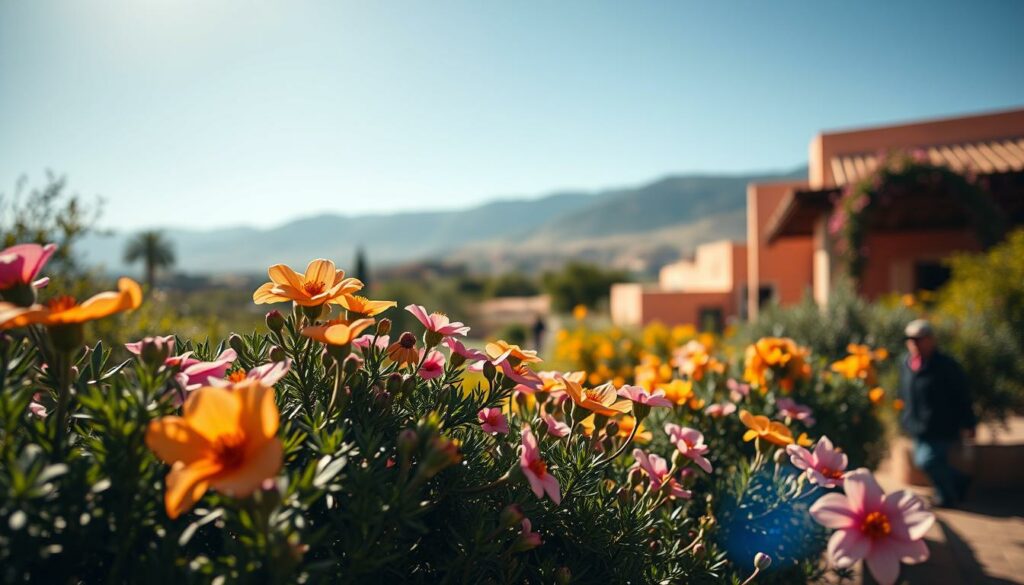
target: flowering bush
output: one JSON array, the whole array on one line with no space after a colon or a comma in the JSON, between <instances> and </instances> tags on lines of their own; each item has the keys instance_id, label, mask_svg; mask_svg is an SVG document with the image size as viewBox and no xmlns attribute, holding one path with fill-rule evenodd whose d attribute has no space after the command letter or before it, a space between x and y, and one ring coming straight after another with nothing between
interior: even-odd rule
<instances>
[{"instance_id":1,"label":"flowering bush","mask_svg":"<svg viewBox=\"0 0 1024 585\"><path fill-rule=\"evenodd\" d=\"M218 346L174 337L165 331L124 347L127 360L87 336L87 322L139 307L142 293L131 279L82 303L63 296L38 304L41 263L4 281L0 311L0 458L0 571L5 582L489 582L493 583L780 582L818 578L825 570L818 561L834 528L829 555L839 572L862 557L881 582L894 581L893 560L921 561L928 512L909 494L884 495L870 486L869 471L847 472L857 458L832 431L833 416L818 406L816 375L782 391L772 376L753 389L728 377L705 351L688 351L696 366L675 365L685 373L669 382L591 384L585 373L541 371L538 354L499 340L478 350L463 341L470 327L414 304L404 308L419 324L414 331L394 331L385 314L395 303L356 297L362 285L326 260L315 260L303 274L278 265L252 298L258 303L292 302L291 310L268 312L265 332L232 337ZM808 438L818 428L829 430L830 438ZM466 384L469 370L483 381Z\"/></svg>"}]
</instances>

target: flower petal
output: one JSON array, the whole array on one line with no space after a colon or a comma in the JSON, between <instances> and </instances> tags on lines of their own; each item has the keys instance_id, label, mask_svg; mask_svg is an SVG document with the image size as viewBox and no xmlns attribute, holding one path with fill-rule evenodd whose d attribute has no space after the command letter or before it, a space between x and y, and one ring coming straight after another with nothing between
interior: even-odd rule
<instances>
[{"instance_id":1,"label":"flower petal","mask_svg":"<svg viewBox=\"0 0 1024 585\"><path fill-rule=\"evenodd\" d=\"M868 569L875 578L879 585L893 585L896 581L898 577L900 569L900 561L897 552L884 544L871 547L871 551L865 559Z\"/></svg>"},{"instance_id":2,"label":"flower petal","mask_svg":"<svg viewBox=\"0 0 1024 585\"><path fill-rule=\"evenodd\" d=\"M286 285L296 290L303 290L303 279L301 275L287 265L281 264L272 265L268 270L268 275L274 285Z\"/></svg>"},{"instance_id":3,"label":"flower petal","mask_svg":"<svg viewBox=\"0 0 1024 585\"><path fill-rule=\"evenodd\" d=\"M242 404L238 397L231 390L209 386L198 388L192 393L184 403L184 419L194 430L210 441L216 441L220 436L232 434L238 431Z\"/></svg>"},{"instance_id":4,"label":"flower petal","mask_svg":"<svg viewBox=\"0 0 1024 585\"><path fill-rule=\"evenodd\" d=\"M830 538L828 544L828 553L834 565L839 568L847 568L867 556L871 548L871 540L857 530L851 529L847 530L837 530Z\"/></svg>"},{"instance_id":5,"label":"flower petal","mask_svg":"<svg viewBox=\"0 0 1024 585\"><path fill-rule=\"evenodd\" d=\"M335 282L336 274L336 269L335 265L332 261L323 259L317 259L310 262L303 277L303 283L322 283L325 288L332 288Z\"/></svg>"},{"instance_id":6,"label":"flower petal","mask_svg":"<svg viewBox=\"0 0 1024 585\"><path fill-rule=\"evenodd\" d=\"M884 493L872 474L865 468L860 468L845 474L844 479L844 491L849 499L852 509L858 512L866 510L873 511L881 506Z\"/></svg>"},{"instance_id":7,"label":"flower petal","mask_svg":"<svg viewBox=\"0 0 1024 585\"><path fill-rule=\"evenodd\" d=\"M166 478L165 506L168 517L174 519L193 507L198 500L202 498L209 486L209 478L218 472L220 468L217 464L209 460L202 460L190 465L180 463L176 464L168 474Z\"/></svg>"},{"instance_id":8,"label":"flower petal","mask_svg":"<svg viewBox=\"0 0 1024 585\"><path fill-rule=\"evenodd\" d=\"M857 514L855 510L851 509L851 505L847 497L837 493L830 493L821 497L810 507L809 512L818 523L828 528L843 529L853 526L857 520Z\"/></svg>"},{"instance_id":9,"label":"flower petal","mask_svg":"<svg viewBox=\"0 0 1024 585\"><path fill-rule=\"evenodd\" d=\"M209 441L190 427L182 417L170 416L153 420L149 423L145 439L147 445L160 459L169 464L173 464L180 461L189 464L206 457L210 452L211 445Z\"/></svg>"},{"instance_id":10,"label":"flower petal","mask_svg":"<svg viewBox=\"0 0 1024 585\"><path fill-rule=\"evenodd\" d=\"M263 443L262 448L247 456L242 465L229 473L219 475L212 479L210 483L213 488L222 493L236 497L246 497L259 488L264 480L276 476L282 467L283 459L283 449L281 441L276 439Z\"/></svg>"}]
</instances>

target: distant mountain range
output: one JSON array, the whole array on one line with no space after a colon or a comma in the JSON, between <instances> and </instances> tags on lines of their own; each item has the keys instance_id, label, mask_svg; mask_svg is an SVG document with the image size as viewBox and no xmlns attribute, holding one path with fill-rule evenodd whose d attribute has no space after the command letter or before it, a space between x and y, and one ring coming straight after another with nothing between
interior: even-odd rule
<instances>
[{"instance_id":1,"label":"distant mountain range","mask_svg":"<svg viewBox=\"0 0 1024 585\"><path fill-rule=\"evenodd\" d=\"M594 192L561 192L533 199L495 201L464 210L355 216L325 214L293 220L277 227L264 229L243 227L205 230L166 229L165 233L174 244L178 259L186 259L189 273L261 273L270 264L281 262L300 268L315 257L332 258L343 268L352 264L357 246L365 250L371 267L441 259L465 263L473 270L492 271L545 268L571 259L582 259L647 273L693 250L698 243L722 239L744 239L746 186L751 181L788 179L806 176L806 167L791 172L775 174L670 176L638 187ZM131 233L116 233L104 236L92 235L81 244L86 261L114 272L134 272L122 264L122 252Z\"/></svg>"}]
</instances>

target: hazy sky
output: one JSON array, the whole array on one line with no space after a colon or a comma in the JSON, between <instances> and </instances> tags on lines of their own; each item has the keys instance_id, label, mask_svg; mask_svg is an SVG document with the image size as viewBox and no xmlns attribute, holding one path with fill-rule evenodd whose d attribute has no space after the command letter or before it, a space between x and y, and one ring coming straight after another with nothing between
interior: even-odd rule
<instances>
[{"instance_id":1,"label":"hazy sky","mask_svg":"<svg viewBox=\"0 0 1024 585\"><path fill-rule=\"evenodd\" d=\"M288 218L324 211L354 213L465 206L501 196L535 195L563 188L600 188L639 183L673 172L788 169L805 162L809 139L820 130L997 109L1024 105L1024 1L751 2L435 1L0 0L0 193L10 193L22 173L39 183L46 168L67 174L75 191L106 197L105 224L125 229L148 225L207 226L238 224L274 225Z\"/></svg>"}]
</instances>

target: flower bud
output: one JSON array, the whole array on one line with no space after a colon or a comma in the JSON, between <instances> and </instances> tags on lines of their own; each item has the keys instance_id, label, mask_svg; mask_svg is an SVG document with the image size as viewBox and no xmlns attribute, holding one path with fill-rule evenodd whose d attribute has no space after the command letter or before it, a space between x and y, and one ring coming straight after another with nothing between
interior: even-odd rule
<instances>
[{"instance_id":1,"label":"flower bud","mask_svg":"<svg viewBox=\"0 0 1024 585\"><path fill-rule=\"evenodd\" d=\"M525 516L524 515L521 507L517 504L510 504L501 511L499 518L500 524L502 528L510 528L519 525Z\"/></svg>"},{"instance_id":2,"label":"flower bud","mask_svg":"<svg viewBox=\"0 0 1024 585\"><path fill-rule=\"evenodd\" d=\"M417 386L417 378L413 375L409 375L404 378L402 383L402 387L401 392L403 396L408 396L412 394L415 390Z\"/></svg>"},{"instance_id":3,"label":"flower bud","mask_svg":"<svg viewBox=\"0 0 1024 585\"><path fill-rule=\"evenodd\" d=\"M687 459L683 453L677 450L675 450L672 455L672 463L673 467L681 467L685 464Z\"/></svg>"},{"instance_id":4,"label":"flower bud","mask_svg":"<svg viewBox=\"0 0 1024 585\"><path fill-rule=\"evenodd\" d=\"M245 350L245 344L243 338L239 335L233 332L228 339L228 346L232 349L238 354L243 354Z\"/></svg>"},{"instance_id":5,"label":"flower bud","mask_svg":"<svg viewBox=\"0 0 1024 585\"><path fill-rule=\"evenodd\" d=\"M788 459L788 454L786 450L782 449L777 449L773 456L774 462L778 465L784 464Z\"/></svg>"},{"instance_id":6,"label":"flower bud","mask_svg":"<svg viewBox=\"0 0 1024 585\"><path fill-rule=\"evenodd\" d=\"M165 343L164 338L156 337L147 337L143 339L140 349L139 356L142 362L147 365L154 368L161 366L169 355L170 351L169 343Z\"/></svg>"},{"instance_id":7,"label":"flower bud","mask_svg":"<svg viewBox=\"0 0 1024 585\"><path fill-rule=\"evenodd\" d=\"M275 333L281 333L285 325L285 319L279 310L273 310L265 314L265 321L269 330Z\"/></svg>"},{"instance_id":8,"label":"flower bud","mask_svg":"<svg viewBox=\"0 0 1024 585\"><path fill-rule=\"evenodd\" d=\"M397 372L393 372L386 379L385 387L388 391L390 393L394 395L398 395L402 393L403 376Z\"/></svg>"},{"instance_id":9,"label":"flower bud","mask_svg":"<svg viewBox=\"0 0 1024 585\"><path fill-rule=\"evenodd\" d=\"M400 457L404 460L408 460L416 450L419 444L419 438L415 430L406 428L400 432L397 439L397 447Z\"/></svg>"},{"instance_id":10,"label":"flower bud","mask_svg":"<svg viewBox=\"0 0 1024 585\"><path fill-rule=\"evenodd\" d=\"M608 437L614 437L618 435L620 429L617 421L610 421L605 428L605 432Z\"/></svg>"},{"instance_id":11,"label":"flower bud","mask_svg":"<svg viewBox=\"0 0 1024 585\"><path fill-rule=\"evenodd\" d=\"M383 409L389 407L391 403L391 395L382 387L378 385L374 387L374 405L379 409Z\"/></svg>"},{"instance_id":12,"label":"flower bud","mask_svg":"<svg viewBox=\"0 0 1024 585\"><path fill-rule=\"evenodd\" d=\"M772 562L772 558L768 555L762 552L755 553L754 561L754 565L756 569L760 570L764 570L768 568Z\"/></svg>"},{"instance_id":13,"label":"flower bud","mask_svg":"<svg viewBox=\"0 0 1024 585\"><path fill-rule=\"evenodd\" d=\"M706 546L702 543L698 543L693 547L692 552L693 556L698 557L703 556L706 551Z\"/></svg>"},{"instance_id":14,"label":"flower bud","mask_svg":"<svg viewBox=\"0 0 1024 585\"><path fill-rule=\"evenodd\" d=\"M387 335L391 332L392 322L389 318L383 318L377 323L376 330L377 335L382 336Z\"/></svg>"},{"instance_id":15,"label":"flower bud","mask_svg":"<svg viewBox=\"0 0 1024 585\"><path fill-rule=\"evenodd\" d=\"M640 468L636 467L631 469L628 473L628 482L631 488L635 488L641 485L643 481L644 477L644 473Z\"/></svg>"},{"instance_id":16,"label":"flower bud","mask_svg":"<svg viewBox=\"0 0 1024 585\"><path fill-rule=\"evenodd\" d=\"M462 366L466 361L466 357L458 353L453 352L448 360L452 367L456 369Z\"/></svg>"},{"instance_id":17,"label":"flower bud","mask_svg":"<svg viewBox=\"0 0 1024 585\"><path fill-rule=\"evenodd\" d=\"M278 346L271 346L268 352L269 359L273 362L278 362L285 361L287 357L284 349Z\"/></svg>"},{"instance_id":18,"label":"flower bud","mask_svg":"<svg viewBox=\"0 0 1024 585\"><path fill-rule=\"evenodd\" d=\"M484 377L488 380L493 380L495 377L497 372L496 368L493 363L489 361L485 361L483 367L483 371Z\"/></svg>"},{"instance_id":19,"label":"flower bud","mask_svg":"<svg viewBox=\"0 0 1024 585\"><path fill-rule=\"evenodd\" d=\"M432 348L438 345L442 340L444 336L442 334L435 331L427 330L424 334L423 340L426 347L428 349Z\"/></svg>"},{"instance_id":20,"label":"flower bud","mask_svg":"<svg viewBox=\"0 0 1024 585\"><path fill-rule=\"evenodd\" d=\"M360 368L364 360L355 354L350 354L344 359L343 366L343 370L346 375L350 376Z\"/></svg>"},{"instance_id":21,"label":"flower bud","mask_svg":"<svg viewBox=\"0 0 1024 585\"><path fill-rule=\"evenodd\" d=\"M572 580L572 573L570 569L566 566L562 566L555 571L555 583L558 585L569 585Z\"/></svg>"}]
</instances>

